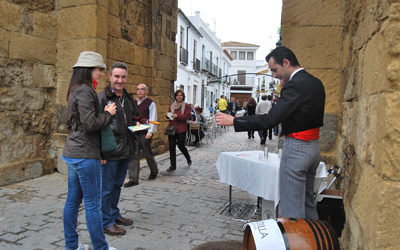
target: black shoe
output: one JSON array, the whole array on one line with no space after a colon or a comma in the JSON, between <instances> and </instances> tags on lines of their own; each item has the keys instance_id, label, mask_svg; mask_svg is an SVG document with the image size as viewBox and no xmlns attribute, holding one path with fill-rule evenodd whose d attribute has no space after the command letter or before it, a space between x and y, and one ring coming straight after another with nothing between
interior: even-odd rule
<instances>
[{"instance_id":1,"label":"black shoe","mask_svg":"<svg viewBox=\"0 0 400 250\"><path fill-rule=\"evenodd\" d=\"M170 167L165 171L169 171L167 172L171 171L175 171L176 170L176 166L175 168Z\"/></svg>"},{"instance_id":2,"label":"black shoe","mask_svg":"<svg viewBox=\"0 0 400 250\"><path fill-rule=\"evenodd\" d=\"M191 160L187 162L189 167L190 166L192 165L192 161Z\"/></svg>"},{"instance_id":3,"label":"black shoe","mask_svg":"<svg viewBox=\"0 0 400 250\"><path fill-rule=\"evenodd\" d=\"M158 173L154 174L150 174L150 177L149 175L148 180L152 180L156 179Z\"/></svg>"},{"instance_id":4,"label":"black shoe","mask_svg":"<svg viewBox=\"0 0 400 250\"><path fill-rule=\"evenodd\" d=\"M128 181L130 182L125 183L124 186L126 188L133 186L139 185L138 184L138 182Z\"/></svg>"}]
</instances>

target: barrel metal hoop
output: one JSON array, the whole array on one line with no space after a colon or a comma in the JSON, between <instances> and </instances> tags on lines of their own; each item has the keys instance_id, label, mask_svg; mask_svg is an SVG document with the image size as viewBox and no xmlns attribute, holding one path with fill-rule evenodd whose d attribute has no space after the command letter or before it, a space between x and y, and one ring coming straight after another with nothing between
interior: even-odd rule
<instances>
[{"instance_id":1,"label":"barrel metal hoop","mask_svg":"<svg viewBox=\"0 0 400 250\"><path fill-rule=\"evenodd\" d=\"M330 233L329 233L327 228L325 224L326 223L320 222L319 225L321 227L324 232L327 239L326 239L328 244L328 248L329 250L333 250L334 249L332 237Z\"/></svg>"},{"instance_id":2,"label":"barrel metal hoop","mask_svg":"<svg viewBox=\"0 0 400 250\"><path fill-rule=\"evenodd\" d=\"M314 226L311 220L307 219L304 219L304 220L309 226L313 233L315 241L316 241L317 250L321 250L321 244L319 240L319 238L316 231Z\"/></svg>"},{"instance_id":3,"label":"barrel metal hoop","mask_svg":"<svg viewBox=\"0 0 400 250\"><path fill-rule=\"evenodd\" d=\"M321 223L318 221L311 220L311 221L319 233L321 241L321 244L323 248L323 250L327 250L327 244L324 243L328 243L328 239L326 235L326 231L325 233L321 231L322 227L321 228Z\"/></svg>"},{"instance_id":4,"label":"barrel metal hoop","mask_svg":"<svg viewBox=\"0 0 400 250\"><path fill-rule=\"evenodd\" d=\"M283 226L281 222L279 221L277 221L278 226L282 234L283 239L285 244L286 250L290 250L290 248L289 241L287 236L286 231Z\"/></svg>"}]
</instances>

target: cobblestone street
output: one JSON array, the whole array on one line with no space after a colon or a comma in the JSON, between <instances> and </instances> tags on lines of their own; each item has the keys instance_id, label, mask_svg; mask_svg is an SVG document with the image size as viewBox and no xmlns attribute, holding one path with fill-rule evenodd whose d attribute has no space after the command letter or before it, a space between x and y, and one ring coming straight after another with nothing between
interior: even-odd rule
<instances>
[{"instance_id":1,"label":"cobblestone street","mask_svg":"<svg viewBox=\"0 0 400 250\"><path fill-rule=\"evenodd\" d=\"M226 151L236 151L261 149L260 141L256 132L256 139L247 139L247 133L234 133L232 127L228 130L217 136L213 143L206 144L204 140L198 148L190 148L193 165L188 169L185 159L181 154L177 156L178 170L172 175L167 175L165 171L169 166L168 153L157 157L160 173L156 180L148 181L149 170L147 166L142 168L138 187L122 188L120 208L123 215L134 220L133 225L126 227L127 235L120 237L105 236L110 245L119 249L190 249L195 246L209 241L228 240L237 240L242 241L243 236L242 227L245 222L220 214L228 203L228 185L219 182L218 175L215 164L220 153ZM62 217L67 191L67 176L55 173L50 175L11 185L0 187L0 249L64 249L64 242ZM84 210L82 205L78 219L79 223L78 228L81 242L91 245L85 222ZM256 204L256 197L233 187L233 200L251 204ZM270 152L277 152L277 145L278 137L274 136L272 141L266 140Z\"/></svg>"}]
</instances>

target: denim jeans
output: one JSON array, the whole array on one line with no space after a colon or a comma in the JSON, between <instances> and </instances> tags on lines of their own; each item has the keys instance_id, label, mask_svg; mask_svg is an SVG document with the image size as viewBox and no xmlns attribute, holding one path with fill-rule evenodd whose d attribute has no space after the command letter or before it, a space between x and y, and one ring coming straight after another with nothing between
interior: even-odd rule
<instances>
[{"instance_id":1,"label":"denim jeans","mask_svg":"<svg viewBox=\"0 0 400 250\"><path fill-rule=\"evenodd\" d=\"M64 209L64 216L63 220L64 224L64 229L65 245L66 249L75 249L78 247L77 220L79 208L83 197L85 210L87 228L89 232L92 244L95 249L108 249L108 245L105 239L102 224L101 201L101 187L102 185L100 160L92 159L76 159L63 156L62 158L68 166L68 193Z\"/></svg>"},{"instance_id":2,"label":"denim jeans","mask_svg":"<svg viewBox=\"0 0 400 250\"><path fill-rule=\"evenodd\" d=\"M102 208L103 224L103 228L106 228L115 224L115 220L121 217L120 211L118 207L118 203L120 198L121 188L124 182L127 171L129 164L129 159L124 159L122 160L117 160L115 161L107 160L107 162L102 168L102 178L103 182L102 191Z\"/></svg>"}]
</instances>

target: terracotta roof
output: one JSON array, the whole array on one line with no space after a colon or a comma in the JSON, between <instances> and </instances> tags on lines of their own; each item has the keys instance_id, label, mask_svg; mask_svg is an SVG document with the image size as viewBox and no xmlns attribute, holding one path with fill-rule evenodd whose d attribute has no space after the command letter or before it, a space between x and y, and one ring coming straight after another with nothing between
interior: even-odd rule
<instances>
[{"instance_id":1,"label":"terracotta roof","mask_svg":"<svg viewBox=\"0 0 400 250\"><path fill-rule=\"evenodd\" d=\"M221 43L221 46L224 47L259 47L261 46L253 44L247 43L238 42L232 41L228 41L230 42L225 42Z\"/></svg>"}]
</instances>

